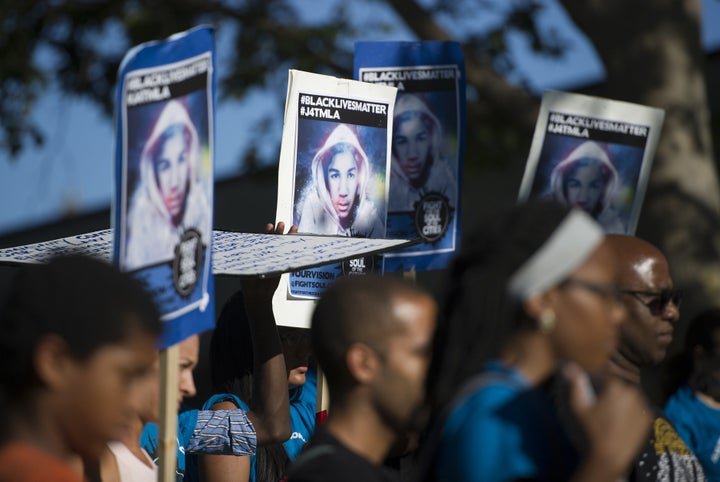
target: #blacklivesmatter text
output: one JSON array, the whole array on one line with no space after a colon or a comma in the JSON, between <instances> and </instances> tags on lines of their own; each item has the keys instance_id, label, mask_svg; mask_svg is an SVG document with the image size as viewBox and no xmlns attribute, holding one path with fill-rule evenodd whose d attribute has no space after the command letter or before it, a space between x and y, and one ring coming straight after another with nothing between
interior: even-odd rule
<instances>
[{"instance_id":1,"label":"#blacklivesmatter text","mask_svg":"<svg viewBox=\"0 0 720 482\"><path fill-rule=\"evenodd\" d=\"M170 85L184 82L201 75L206 75L210 68L211 59L208 55L181 65L176 64L169 68L164 68L137 74L130 73L126 78L126 104L129 106L165 100L171 97Z\"/></svg>"},{"instance_id":2,"label":"#blacklivesmatter text","mask_svg":"<svg viewBox=\"0 0 720 482\"><path fill-rule=\"evenodd\" d=\"M448 81L452 81L460 76L455 66L448 67L443 65L442 67L419 68L407 69L372 69L370 68L361 70L361 80L364 82L387 85L396 87L400 90L405 90L405 84L428 82Z\"/></svg>"},{"instance_id":3,"label":"#blacklivesmatter text","mask_svg":"<svg viewBox=\"0 0 720 482\"><path fill-rule=\"evenodd\" d=\"M299 111L300 117L322 119L338 121L343 121L344 114L348 112L387 116L387 104L371 102L354 99L324 96L309 94L300 94L300 107Z\"/></svg>"},{"instance_id":4,"label":"#blacklivesmatter text","mask_svg":"<svg viewBox=\"0 0 720 482\"><path fill-rule=\"evenodd\" d=\"M575 137L590 138L593 132L603 132L640 137L644 138L648 136L648 127L639 125L603 119L558 113L550 113L547 128L549 133L573 136Z\"/></svg>"}]
</instances>

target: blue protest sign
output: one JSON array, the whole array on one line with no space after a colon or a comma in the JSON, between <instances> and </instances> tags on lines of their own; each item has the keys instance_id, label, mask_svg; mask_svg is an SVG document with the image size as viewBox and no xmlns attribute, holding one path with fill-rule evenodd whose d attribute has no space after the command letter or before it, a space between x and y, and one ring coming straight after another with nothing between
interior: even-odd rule
<instances>
[{"instance_id":1,"label":"blue protest sign","mask_svg":"<svg viewBox=\"0 0 720 482\"><path fill-rule=\"evenodd\" d=\"M392 162L389 189L386 237L391 238L421 238L422 243L384 255L384 270L389 271L400 271L440 269L447 267L457 247L460 237L460 191L465 141L465 71L463 55L459 44L455 42L424 41L420 42L358 42L355 46L354 74L356 79L366 82L395 86L398 90L394 111L392 141Z\"/></svg>"},{"instance_id":2,"label":"blue protest sign","mask_svg":"<svg viewBox=\"0 0 720 482\"><path fill-rule=\"evenodd\" d=\"M213 29L206 27L199 27L163 40L140 45L130 50L120 66L116 100L116 194L113 206L113 260L122 270L130 272L143 283L154 298L166 323L162 346L169 346L190 335L212 327L214 323L212 265L213 135L215 90Z\"/></svg>"}]
</instances>

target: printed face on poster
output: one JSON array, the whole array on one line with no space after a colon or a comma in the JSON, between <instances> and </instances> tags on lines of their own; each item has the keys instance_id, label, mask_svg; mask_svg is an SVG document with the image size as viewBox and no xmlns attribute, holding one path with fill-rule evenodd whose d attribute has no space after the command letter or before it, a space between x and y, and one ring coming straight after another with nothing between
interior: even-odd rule
<instances>
[{"instance_id":1,"label":"printed face on poster","mask_svg":"<svg viewBox=\"0 0 720 482\"><path fill-rule=\"evenodd\" d=\"M405 253L424 254L454 250L456 241L453 229L457 207L458 178L456 152L447 152L457 145L457 97L455 88L447 90L438 90L431 92L414 92L406 90L398 94L395 108L392 143L392 166L388 229L391 236L414 234L422 239L423 244L408 249ZM405 82L407 88L411 88L413 83ZM452 85L456 76L451 77Z\"/></svg>"},{"instance_id":2,"label":"printed face on poster","mask_svg":"<svg viewBox=\"0 0 720 482\"><path fill-rule=\"evenodd\" d=\"M366 238L383 238L385 234L386 178L388 151L387 104L364 99L333 96L299 90L295 162L294 166L293 223L297 225L299 233L346 236ZM377 256L368 256L291 274L289 296L316 299L332 280L345 275L366 274L377 270Z\"/></svg>"},{"instance_id":3,"label":"printed face on poster","mask_svg":"<svg viewBox=\"0 0 720 482\"><path fill-rule=\"evenodd\" d=\"M387 237L418 237L421 243L403 250L385 254L385 269L390 271L438 269L446 267L455 250L459 233L459 183L464 142L464 70L462 54L457 44L452 42L358 42L355 49L355 63L356 75L361 81L396 86L398 90L393 119L392 160L388 206Z\"/></svg>"},{"instance_id":4,"label":"printed face on poster","mask_svg":"<svg viewBox=\"0 0 720 482\"><path fill-rule=\"evenodd\" d=\"M293 219L301 233L305 233L375 238L384 237L385 205L385 176L387 152L387 135L385 127L380 127L322 121L304 117L298 120L297 149Z\"/></svg>"},{"instance_id":5,"label":"printed face on poster","mask_svg":"<svg viewBox=\"0 0 720 482\"><path fill-rule=\"evenodd\" d=\"M283 138L278 177L278 200L277 219L292 219L301 234L329 235L365 238L385 238L385 231L390 163L389 141L391 133L391 118L396 89L299 71L290 71ZM299 270L282 277L276 297L275 312L278 323L293 326L308 326L311 307L301 302L316 300L335 279L342 276L359 275L382 271L381 255L369 255L310 269ZM290 319L282 314L288 312Z\"/></svg>"},{"instance_id":6,"label":"printed face on poster","mask_svg":"<svg viewBox=\"0 0 720 482\"><path fill-rule=\"evenodd\" d=\"M663 118L663 111L644 106L573 94L549 92L544 97L520 194L520 199L553 199L566 205L586 210L609 233L633 234L636 226Z\"/></svg>"},{"instance_id":7,"label":"printed face on poster","mask_svg":"<svg viewBox=\"0 0 720 482\"><path fill-rule=\"evenodd\" d=\"M211 29L199 28L164 41L151 43L132 50L123 62L118 97L118 195L113 219L120 228L114 231L114 255L120 268L133 274L152 293L164 320L175 320L195 310L204 311L210 302L213 180L212 143L213 96L212 36ZM203 42L207 42L207 49L191 55L192 50L182 43L193 45L194 50L202 50ZM213 314L211 309L208 316L211 327Z\"/></svg>"}]
</instances>

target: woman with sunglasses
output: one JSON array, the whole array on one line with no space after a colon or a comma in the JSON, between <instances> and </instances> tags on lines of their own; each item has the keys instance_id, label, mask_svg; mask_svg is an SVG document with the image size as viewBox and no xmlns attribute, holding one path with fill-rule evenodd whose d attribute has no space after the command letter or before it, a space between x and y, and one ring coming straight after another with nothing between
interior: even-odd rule
<instances>
[{"instance_id":1,"label":"woman with sunglasses","mask_svg":"<svg viewBox=\"0 0 720 482\"><path fill-rule=\"evenodd\" d=\"M449 481L574 480L617 480L625 473L650 423L640 391L616 381L609 381L597 398L591 391L585 372L602 370L617 342L618 328L626 314L615 284L614 257L605 243L603 230L586 212L546 202L516 206L487 223L468 240L452 265L444 322L439 325L428 383L430 400L435 410L436 427L428 438L426 448L434 457L434 467L424 471L435 480ZM588 442L588 452L580 454L560 420L548 384L557 376L566 376L570 384L572 408Z\"/></svg>"}]
</instances>

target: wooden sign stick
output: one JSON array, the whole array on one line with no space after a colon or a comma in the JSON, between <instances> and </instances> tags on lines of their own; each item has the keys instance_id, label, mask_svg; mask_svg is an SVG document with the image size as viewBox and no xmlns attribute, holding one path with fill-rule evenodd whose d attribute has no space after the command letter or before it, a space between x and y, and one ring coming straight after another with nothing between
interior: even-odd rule
<instances>
[{"instance_id":1,"label":"wooden sign stick","mask_svg":"<svg viewBox=\"0 0 720 482\"><path fill-rule=\"evenodd\" d=\"M177 344L160 351L160 382L161 386L160 397L160 421L159 444L159 482L174 482L176 478L177 450L177 394L179 389L178 384L178 370L179 348Z\"/></svg>"}]
</instances>

